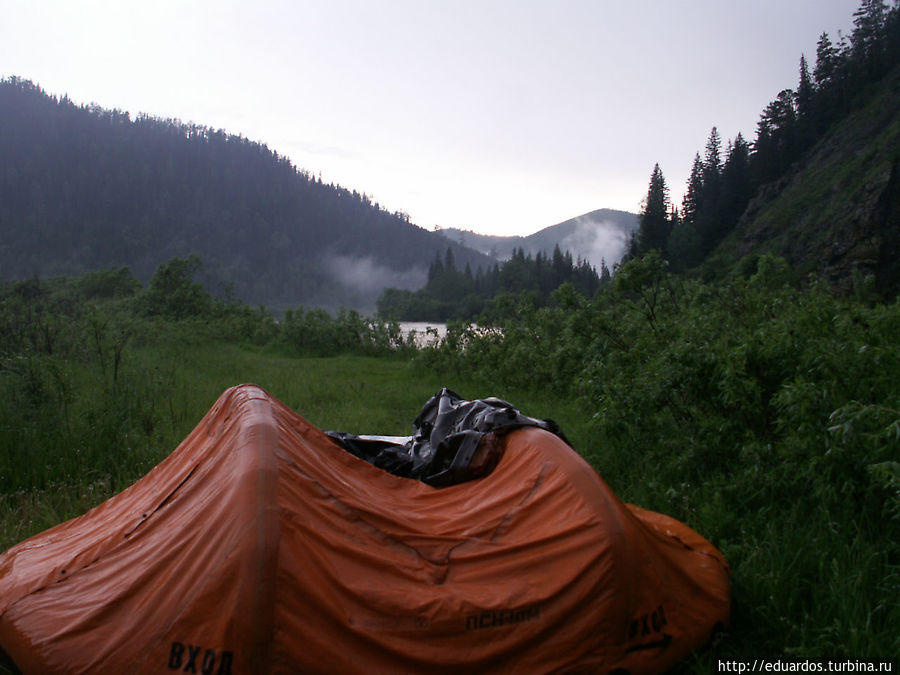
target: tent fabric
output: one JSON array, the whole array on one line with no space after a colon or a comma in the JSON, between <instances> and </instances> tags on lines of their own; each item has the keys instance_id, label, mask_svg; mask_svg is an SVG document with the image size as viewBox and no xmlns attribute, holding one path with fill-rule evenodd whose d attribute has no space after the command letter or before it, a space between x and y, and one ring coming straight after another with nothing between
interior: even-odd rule
<instances>
[{"instance_id":1,"label":"tent fabric","mask_svg":"<svg viewBox=\"0 0 900 675\"><path fill-rule=\"evenodd\" d=\"M729 617L729 570L723 556L699 534L672 518L622 503L593 469L557 435L531 426L502 435L503 451L494 470L482 478L442 488L388 473L342 449L333 439L254 385L230 388L174 452L137 483L87 513L26 540L0 556L0 647L23 672L30 673L393 673L509 672L650 673L663 671L703 644Z\"/></svg>"}]
</instances>

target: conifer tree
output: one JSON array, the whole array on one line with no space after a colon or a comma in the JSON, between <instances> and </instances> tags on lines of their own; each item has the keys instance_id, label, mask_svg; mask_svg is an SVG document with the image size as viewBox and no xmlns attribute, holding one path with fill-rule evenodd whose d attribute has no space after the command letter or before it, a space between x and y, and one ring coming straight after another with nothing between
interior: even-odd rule
<instances>
[{"instance_id":1,"label":"conifer tree","mask_svg":"<svg viewBox=\"0 0 900 675\"><path fill-rule=\"evenodd\" d=\"M610 271L605 262L605 258L601 258L600 267L599 281L601 285L608 284L611 280L611 275Z\"/></svg>"},{"instance_id":2,"label":"conifer tree","mask_svg":"<svg viewBox=\"0 0 900 675\"><path fill-rule=\"evenodd\" d=\"M883 36L887 18L888 9L883 0L862 0L861 5L854 14L854 29L851 35L851 52L854 59L863 76L872 79L877 78L882 73L885 53Z\"/></svg>"},{"instance_id":3,"label":"conifer tree","mask_svg":"<svg viewBox=\"0 0 900 675\"><path fill-rule=\"evenodd\" d=\"M444 271L444 266L439 252L436 250L434 259L429 267L428 276L428 280L429 282L442 275Z\"/></svg>"},{"instance_id":4,"label":"conifer tree","mask_svg":"<svg viewBox=\"0 0 900 675\"><path fill-rule=\"evenodd\" d=\"M701 168L702 182L702 200L694 218L695 229L701 237L703 251L708 253L717 241L720 229L721 214L722 178L721 139L715 126L711 130L707 143Z\"/></svg>"},{"instance_id":5,"label":"conifer tree","mask_svg":"<svg viewBox=\"0 0 900 675\"><path fill-rule=\"evenodd\" d=\"M841 53L831 40L827 33L822 33L817 44L816 61L813 71L813 77L815 88L815 126L817 135L823 133L828 127L841 113L844 105L843 86L844 82L843 77L843 57Z\"/></svg>"},{"instance_id":6,"label":"conifer tree","mask_svg":"<svg viewBox=\"0 0 900 675\"><path fill-rule=\"evenodd\" d=\"M445 257L444 266L445 270L449 272L456 270L454 256L451 248L448 246L446 250Z\"/></svg>"},{"instance_id":7,"label":"conifer tree","mask_svg":"<svg viewBox=\"0 0 900 675\"><path fill-rule=\"evenodd\" d=\"M814 92L814 87L813 82L805 56L801 54L800 63L798 88L796 93L797 113L801 120L808 120L811 115L811 111Z\"/></svg>"},{"instance_id":8,"label":"conifer tree","mask_svg":"<svg viewBox=\"0 0 900 675\"><path fill-rule=\"evenodd\" d=\"M703 187L703 164L698 152L694 159L689 179L688 180L687 189L682 202L682 221L691 225L695 225L697 216L702 207Z\"/></svg>"},{"instance_id":9,"label":"conifer tree","mask_svg":"<svg viewBox=\"0 0 900 675\"><path fill-rule=\"evenodd\" d=\"M668 191L662 171L657 162L652 172L647 195L641 212L639 216L639 228L636 240L636 256L644 255L652 250L659 250L665 256L667 252L667 241L670 229L669 212L670 205Z\"/></svg>"},{"instance_id":10,"label":"conifer tree","mask_svg":"<svg viewBox=\"0 0 900 675\"><path fill-rule=\"evenodd\" d=\"M763 112L758 123L756 140L753 158L754 176L758 183L765 183L780 177L796 158L798 150L797 137L797 121L794 90L786 89L780 92L775 100L770 103Z\"/></svg>"},{"instance_id":11,"label":"conifer tree","mask_svg":"<svg viewBox=\"0 0 900 675\"><path fill-rule=\"evenodd\" d=\"M821 91L826 89L833 84L837 74L838 64L838 52L827 33L823 32L818 41L817 46L817 58L813 73L816 88Z\"/></svg>"},{"instance_id":12,"label":"conifer tree","mask_svg":"<svg viewBox=\"0 0 900 675\"><path fill-rule=\"evenodd\" d=\"M805 150L814 141L816 134L815 130L814 99L815 92L813 80L805 56L801 54L798 86L796 94L797 123L797 135L798 149Z\"/></svg>"},{"instance_id":13,"label":"conifer tree","mask_svg":"<svg viewBox=\"0 0 900 675\"><path fill-rule=\"evenodd\" d=\"M704 172L704 177L708 180L712 177L718 177L721 173L722 168L721 149L721 139L716 126L713 126L707 141L703 166Z\"/></svg>"},{"instance_id":14,"label":"conifer tree","mask_svg":"<svg viewBox=\"0 0 900 675\"><path fill-rule=\"evenodd\" d=\"M750 147L740 132L729 145L722 173L722 205L720 210L721 226L718 233L719 240L725 236L733 229L744 210L752 195L753 189L750 170Z\"/></svg>"}]
</instances>

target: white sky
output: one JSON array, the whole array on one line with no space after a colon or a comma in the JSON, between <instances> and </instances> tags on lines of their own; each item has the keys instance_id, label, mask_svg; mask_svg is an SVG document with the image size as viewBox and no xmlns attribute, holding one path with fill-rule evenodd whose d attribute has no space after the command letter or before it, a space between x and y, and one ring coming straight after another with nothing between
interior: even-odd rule
<instances>
[{"instance_id":1,"label":"white sky","mask_svg":"<svg viewBox=\"0 0 900 675\"><path fill-rule=\"evenodd\" d=\"M601 207L638 212L654 163L660 163L674 202L680 203L694 154L701 151L714 124L725 142L740 132L752 142L760 112L783 89L796 87L801 52L813 67L820 33L848 34L860 0L140 0L0 0L0 78L15 75L34 81L52 95L68 94L74 101L202 124L259 141L321 178L367 194L390 210L405 210L420 227L460 227L490 234L525 234Z\"/></svg>"}]
</instances>

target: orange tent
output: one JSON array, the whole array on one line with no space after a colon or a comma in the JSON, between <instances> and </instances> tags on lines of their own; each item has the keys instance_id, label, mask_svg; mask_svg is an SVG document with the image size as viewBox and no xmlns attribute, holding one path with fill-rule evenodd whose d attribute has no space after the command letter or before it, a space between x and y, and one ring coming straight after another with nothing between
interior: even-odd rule
<instances>
[{"instance_id":1,"label":"orange tent","mask_svg":"<svg viewBox=\"0 0 900 675\"><path fill-rule=\"evenodd\" d=\"M480 479L440 488L388 473L340 448L334 440L257 387L246 385L227 390L207 415L170 456L134 485L83 515L28 539L0 556L0 649L24 672L350 673L563 672L661 672L704 643L729 614L729 574L722 555L702 537L674 519L621 503L595 471L560 438L540 428L522 428L501 436L502 453L494 470Z\"/></svg>"}]
</instances>

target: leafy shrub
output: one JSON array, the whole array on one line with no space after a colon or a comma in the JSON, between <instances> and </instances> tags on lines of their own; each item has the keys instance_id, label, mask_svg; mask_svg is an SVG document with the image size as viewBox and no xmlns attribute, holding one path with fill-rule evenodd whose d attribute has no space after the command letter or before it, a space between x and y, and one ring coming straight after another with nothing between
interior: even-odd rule
<instances>
[{"instance_id":1,"label":"leafy shrub","mask_svg":"<svg viewBox=\"0 0 900 675\"><path fill-rule=\"evenodd\" d=\"M300 309L287 311L281 323L281 344L294 354L308 356L330 356L342 353L351 353L367 355L383 355L413 348L412 343L404 343L398 322L373 320L362 316L358 311L342 309L335 318L323 309Z\"/></svg>"},{"instance_id":2,"label":"leafy shrub","mask_svg":"<svg viewBox=\"0 0 900 675\"><path fill-rule=\"evenodd\" d=\"M212 298L200 283L193 281L194 276L200 271L202 264L199 258L193 254L185 258L176 258L158 267L151 280L148 288L141 298L141 306L145 314L165 317L177 320L208 315L212 307Z\"/></svg>"}]
</instances>

